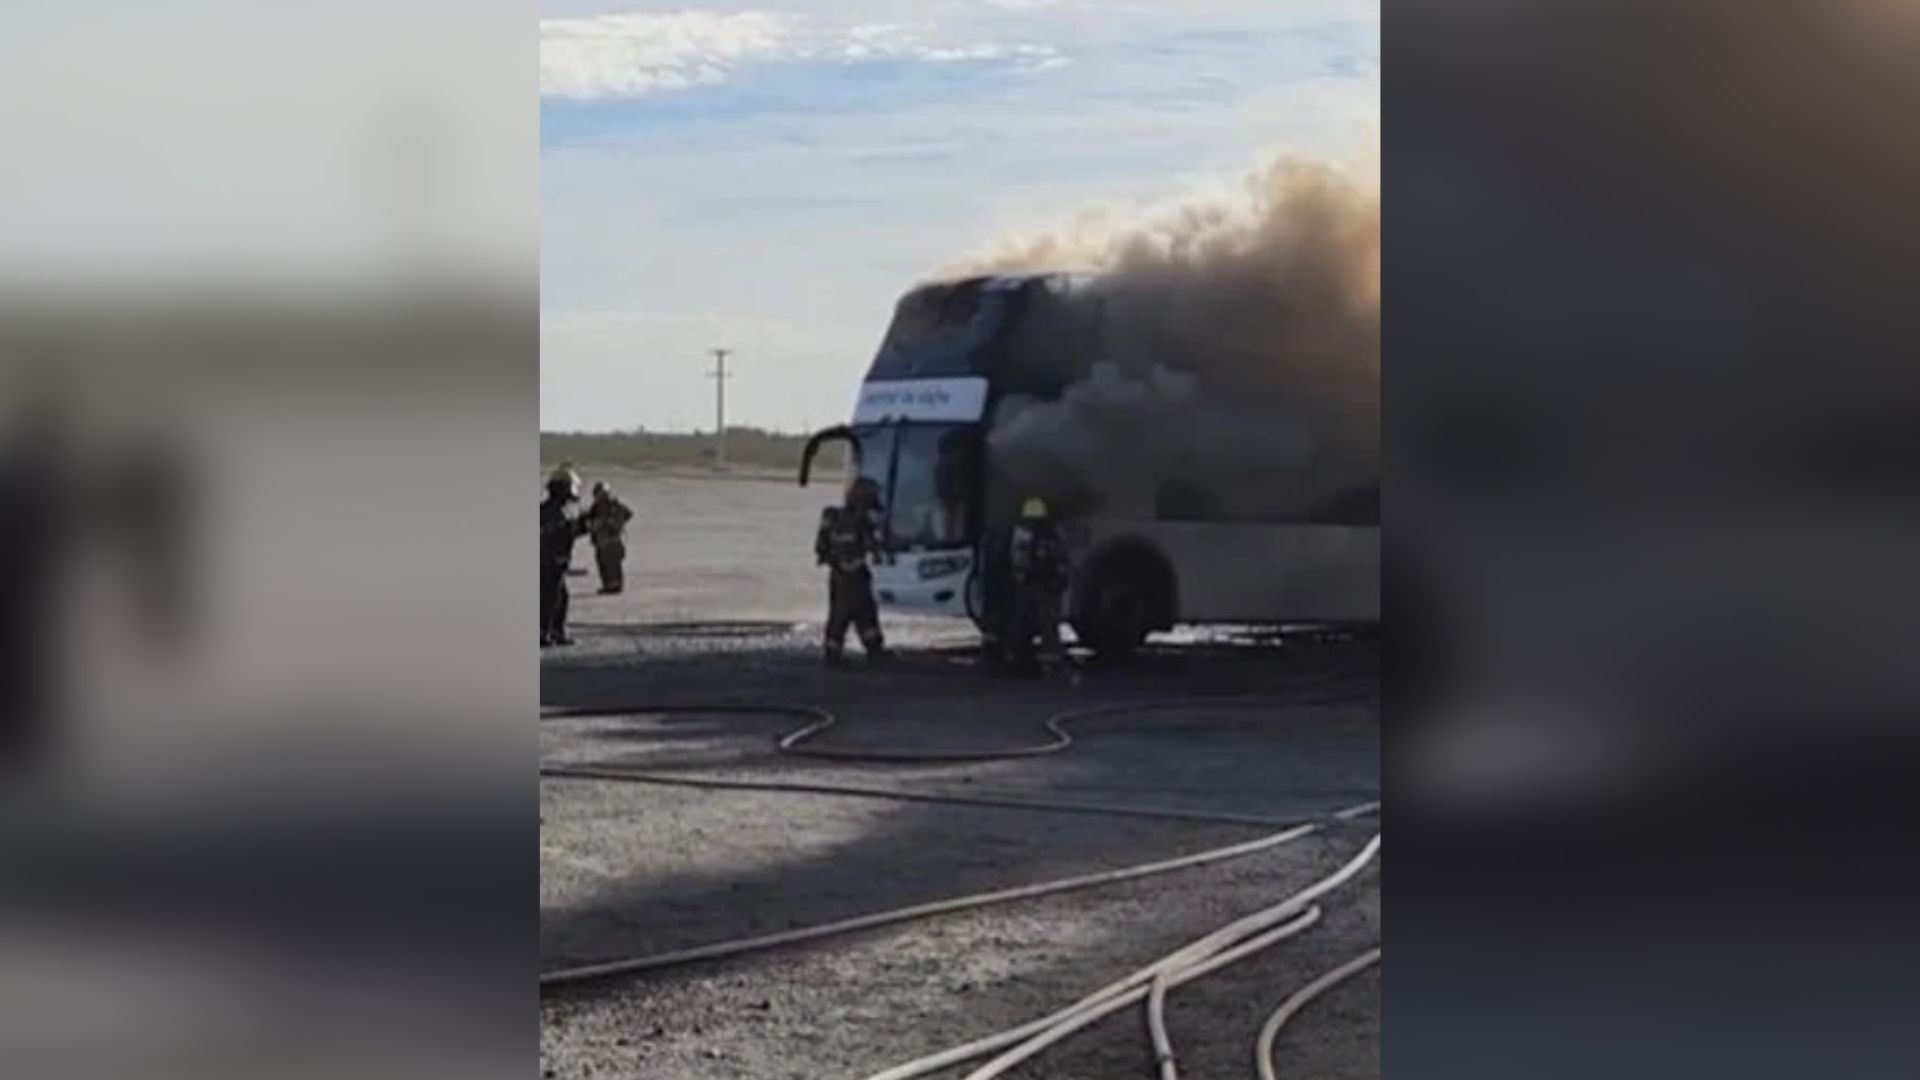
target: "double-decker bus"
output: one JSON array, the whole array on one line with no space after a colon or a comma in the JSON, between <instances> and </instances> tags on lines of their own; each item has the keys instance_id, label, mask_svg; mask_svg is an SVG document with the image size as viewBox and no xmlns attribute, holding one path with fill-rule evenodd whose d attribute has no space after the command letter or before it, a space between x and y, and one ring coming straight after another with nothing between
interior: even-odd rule
<instances>
[{"instance_id":1,"label":"double-decker bus","mask_svg":"<svg viewBox=\"0 0 1920 1080\"><path fill-rule=\"evenodd\" d=\"M991 639L1003 611L995 544L1029 494L1002 460L993 435L1006 401L1055 402L1103 357L1108 330L1092 277L1049 274L975 278L918 287L902 298L862 385L851 422L815 433L803 452L799 483L806 486L817 451L830 440L850 443L849 476L871 477L883 492L883 551L874 570L876 596L884 609L972 618ZM1144 506L1093 499L1050 499L1075 558L1066 615L1078 641L1102 653L1126 653L1153 632L1184 624L1375 623L1380 615L1380 555L1377 478L1345 493L1323 512L1288 511L1261 521L1217 512L1191 500L1161 499Z\"/></svg>"}]
</instances>

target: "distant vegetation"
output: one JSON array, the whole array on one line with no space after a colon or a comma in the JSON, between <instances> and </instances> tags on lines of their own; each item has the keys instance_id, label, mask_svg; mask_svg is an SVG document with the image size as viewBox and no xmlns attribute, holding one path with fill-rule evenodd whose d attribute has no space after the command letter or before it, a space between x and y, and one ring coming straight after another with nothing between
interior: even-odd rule
<instances>
[{"instance_id":1,"label":"distant vegetation","mask_svg":"<svg viewBox=\"0 0 1920 1080\"><path fill-rule=\"evenodd\" d=\"M657 467L712 467L715 463L714 436L710 433L651 432L640 430L626 433L541 433L541 462L547 465L569 460L580 465L613 465L638 468ZM729 466L790 470L796 470L808 435L784 433L749 427L729 427L727 434L727 459ZM823 446L815 465L819 469L837 472L843 465L845 445L834 441Z\"/></svg>"}]
</instances>

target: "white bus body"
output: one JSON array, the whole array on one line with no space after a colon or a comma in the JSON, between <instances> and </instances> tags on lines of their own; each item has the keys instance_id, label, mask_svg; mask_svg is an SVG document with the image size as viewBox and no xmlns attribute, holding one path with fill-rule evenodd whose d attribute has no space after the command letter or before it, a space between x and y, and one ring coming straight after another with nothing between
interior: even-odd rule
<instances>
[{"instance_id":1,"label":"white bus body","mask_svg":"<svg viewBox=\"0 0 1920 1080\"><path fill-rule=\"evenodd\" d=\"M1076 623L1086 618L1094 577L1114 567L1116 558L1132 559L1131 574L1145 567L1164 577L1164 594L1149 606L1146 629L1161 629L1180 623L1377 622L1380 610L1381 535L1377 526L1359 525L1183 521L1095 517L1069 523L1066 530L1077 574L1071 595ZM969 549L908 549L889 552L874 569L876 595L883 608L905 613L959 617L978 616L977 552ZM869 382L863 385L854 412L854 428L891 424L982 422L988 398L988 383L983 377Z\"/></svg>"}]
</instances>

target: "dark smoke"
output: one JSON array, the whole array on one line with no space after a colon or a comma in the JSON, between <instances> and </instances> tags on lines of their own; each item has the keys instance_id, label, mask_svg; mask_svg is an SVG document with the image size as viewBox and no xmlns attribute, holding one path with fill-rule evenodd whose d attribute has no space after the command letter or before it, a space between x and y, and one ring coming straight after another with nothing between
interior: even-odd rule
<instances>
[{"instance_id":1,"label":"dark smoke","mask_svg":"<svg viewBox=\"0 0 1920 1080\"><path fill-rule=\"evenodd\" d=\"M1238 199L1209 199L1185 205L1137 227L1116 229L1094 221L1064 233L1020 240L960 271L975 274L1091 269L1096 275L1077 302L1099 312L1094 352L1059 398L1009 397L1000 404L988 446L1008 489L1046 495L1071 510L1098 508L1117 514L1288 519L1337 513L1341 496L1377 487L1379 463L1380 217L1376 190L1329 166L1282 159L1249 177ZM1015 342L1016 362L1035 362L1031 351L1064 348L1062 341L1029 338Z\"/></svg>"}]
</instances>

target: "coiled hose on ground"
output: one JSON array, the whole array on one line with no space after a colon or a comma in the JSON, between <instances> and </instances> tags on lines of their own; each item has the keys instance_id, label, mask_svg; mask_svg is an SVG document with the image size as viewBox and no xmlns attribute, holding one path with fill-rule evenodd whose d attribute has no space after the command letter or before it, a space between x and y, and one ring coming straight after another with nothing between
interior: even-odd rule
<instances>
[{"instance_id":1,"label":"coiled hose on ground","mask_svg":"<svg viewBox=\"0 0 1920 1080\"><path fill-rule=\"evenodd\" d=\"M1332 875L1273 906L1238 920L1045 1018L875 1074L867 1080L909 1080L1000 1049L1000 1054L968 1076L967 1080L990 1080L1076 1031L1132 1004L1146 1001L1148 1029L1163 1080L1178 1080L1175 1059L1164 1019L1164 1000L1170 989L1278 943L1314 925L1321 913L1314 900L1356 876L1380 850L1377 833L1357 857ZM539 979L543 990L748 954L951 913L1144 878L1252 855L1378 812L1378 802L1342 808L1320 821L1294 822L1264 837L1173 858L867 914L820 925L644 956L620 958L544 972ZM836 761L903 763L962 763L1033 757L1063 752L1075 743L1069 725L1144 712L1188 708L1262 708L1351 700L1349 696L1192 699L1098 706L1056 714L1043 721L1048 741L990 752L903 751L837 749L808 745L838 722L836 715L819 708L791 705L640 704L544 712L541 719L674 714L787 715L807 722L775 740L782 754ZM663 774L618 768L542 764L540 775L551 778L626 782L736 790L763 790L1076 813L1090 813L1271 826L1281 822L1260 816L1183 809L903 791L847 785L756 781ZM1283 1003L1263 1029L1257 1054L1263 1080L1272 1080L1271 1047L1278 1029L1318 994L1379 958L1378 949L1322 977ZM1340 673L1338 667L1302 681L1319 682Z\"/></svg>"},{"instance_id":2,"label":"coiled hose on ground","mask_svg":"<svg viewBox=\"0 0 1920 1080\"><path fill-rule=\"evenodd\" d=\"M1260 1080L1277 1080L1277 1072L1273 1063L1273 1048L1278 1032L1296 1013L1332 987L1380 961L1383 950L1378 946L1323 974L1283 1001L1265 1023L1257 1038L1255 1054L1256 1070Z\"/></svg>"},{"instance_id":3,"label":"coiled hose on ground","mask_svg":"<svg viewBox=\"0 0 1920 1080\"><path fill-rule=\"evenodd\" d=\"M1052 714L1041 725L1051 738L1044 742L989 751L838 749L810 744L840 722L835 714L814 706L664 703L634 703L603 707L555 709L542 713L542 720L587 719L603 717L697 715L786 716L803 721L801 726L777 738L774 749L785 755L846 763L919 764L964 764L1037 757L1065 752L1075 743L1068 727L1141 714L1179 710L1238 710L1339 703L1355 699L1352 694L1327 694L1313 697L1217 697L1102 705ZM1134 817L1267 827L1297 824L1299 819L1221 811L919 791L857 785L690 776L612 766L542 763L539 775L554 779L590 780L723 790L749 790L838 796L983 807ZM1323 681L1334 673L1320 673L1309 681Z\"/></svg>"},{"instance_id":4,"label":"coiled hose on ground","mask_svg":"<svg viewBox=\"0 0 1920 1080\"><path fill-rule=\"evenodd\" d=\"M909 1080L1008 1047L984 1065L966 1075L966 1080L991 1080L1057 1042L1107 1016L1143 1000L1150 1002L1149 1019L1163 1076L1172 1075L1172 1049L1154 1001L1164 1002L1165 991L1275 944L1311 926L1321 915L1314 901L1356 877L1378 853L1381 841L1377 833L1356 856L1330 875L1270 907L1241 918L1145 966L1046 1017L874 1074L865 1080Z\"/></svg>"}]
</instances>

